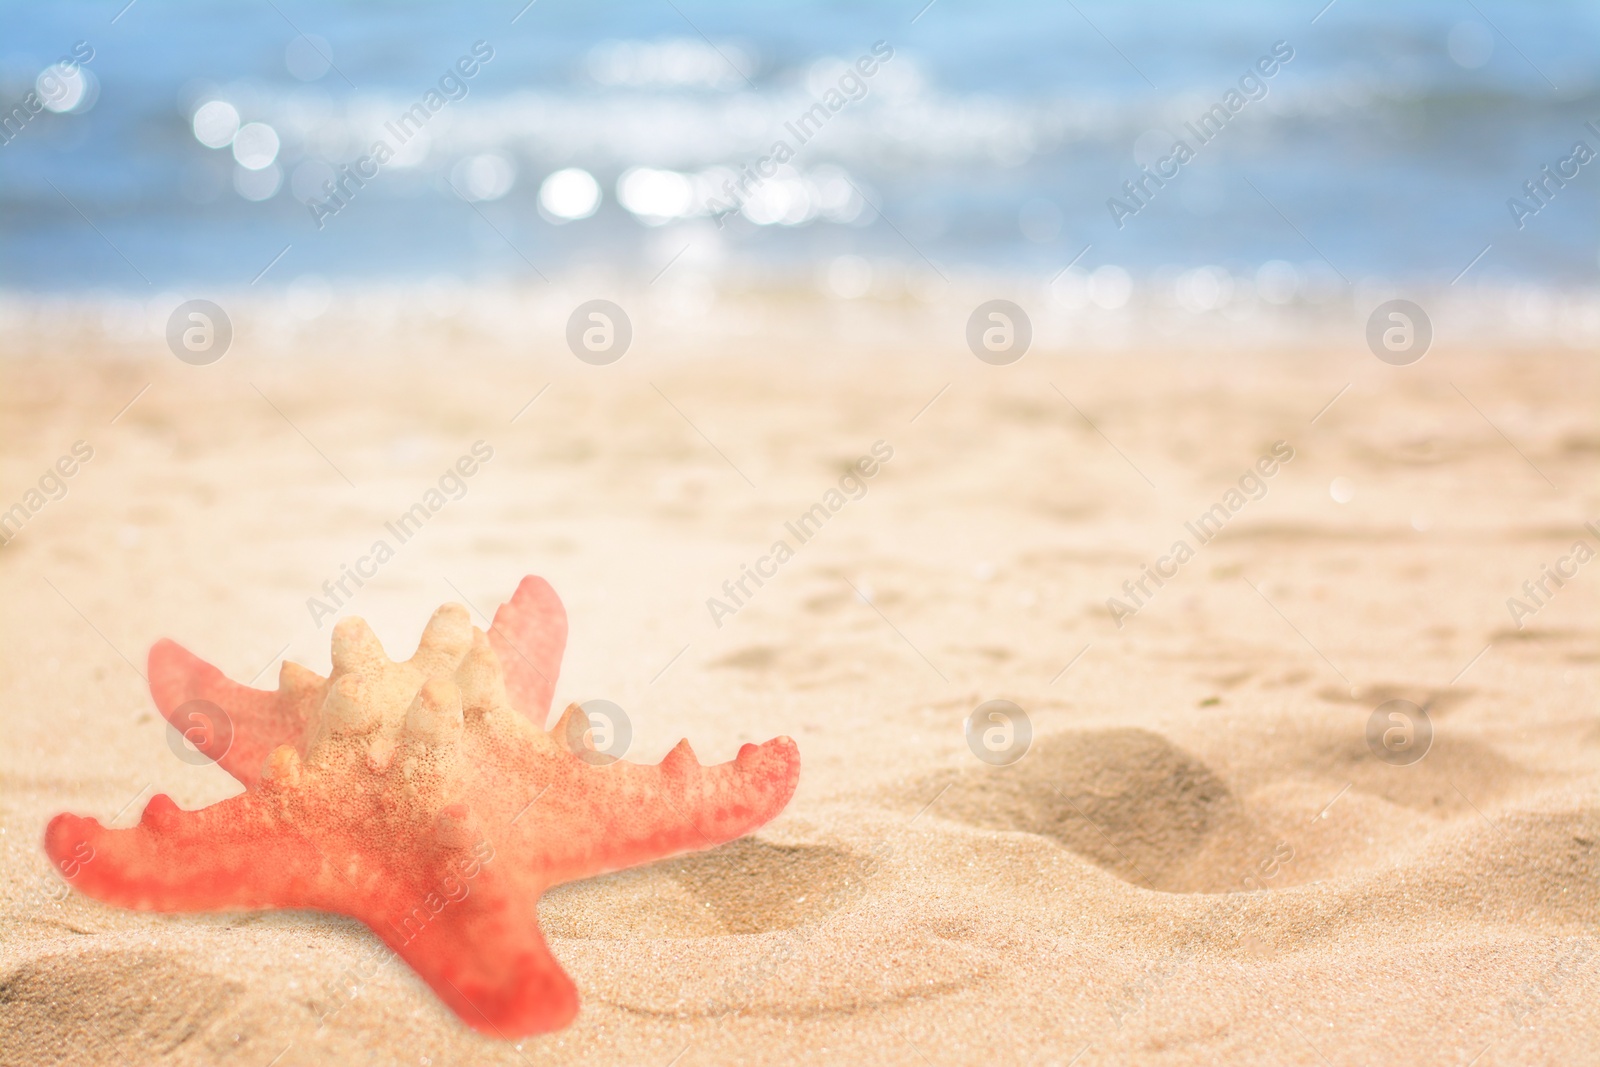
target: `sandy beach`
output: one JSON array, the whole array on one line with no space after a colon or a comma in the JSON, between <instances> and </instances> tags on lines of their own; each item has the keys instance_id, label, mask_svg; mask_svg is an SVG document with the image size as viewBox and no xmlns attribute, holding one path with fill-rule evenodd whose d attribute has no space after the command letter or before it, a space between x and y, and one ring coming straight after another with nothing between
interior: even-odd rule
<instances>
[{"instance_id":1,"label":"sandy beach","mask_svg":"<svg viewBox=\"0 0 1600 1067\"><path fill-rule=\"evenodd\" d=\"M1042 324L1033 351L1008 368L980 364L960 341L969 301L932 311L772 298L757 308L727 298L702 315L639 308L634 349L608 368L579 363L560 341L564 299L510 296L437 313L392 306L379 326L355 301L299 328L269 306L238 312L233 350L210 367L181 364L152 336L113 340L86 314L66 327L13 319L0 363L0 507L26 510L0 555L0 1064L779 1064L1582 1064L1600 1049L1599 595L1580 541L1597 550L1600 375L1589 353L1552 344L1482 345L1451 335L1409 368L1375 361L1354 329L1296 341L1171 338L1088 344ZM116 910L68 891L40 849L44 823L64 810L130 826L156 792L194 809L239 791L218 767L177 758L142 678L149 645L170 636L240 680L270 687L282 658L327 671L332 620L308 603L383 538L394 554L337 612L367 618L393 657L408 655L436 605L465 602L480 627L525 574L544 575L564 599L572 628L555 704L606 698L627 711L633 761L656 762L683 736L707 763L782 733L800 744L799 792L777 821L734 844L550 891L541 920L584 1005L570 1029L513 1043L472 1033L399 963L383 968L334 1016L324 1015L336 983L378 943L358 922L314 913L158 915ZM976 758L963 722L986 700L1015 701L1031 724L1032 746L1008 767ZM1367 744L1368 718L1389 699L1426 708L1432 747L1410 765L1382 761ZM402 542L388 528L477 445L491 454ZM868 454L882 461L803 542L788 530ZM780 539L794 550L762 584L725 592Z\"/></svg>"}]
</instances>

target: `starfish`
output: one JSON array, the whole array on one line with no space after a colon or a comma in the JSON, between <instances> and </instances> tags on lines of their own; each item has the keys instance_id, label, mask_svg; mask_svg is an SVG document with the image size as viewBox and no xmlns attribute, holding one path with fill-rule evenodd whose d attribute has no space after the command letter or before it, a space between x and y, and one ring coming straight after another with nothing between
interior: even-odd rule
<instances>
[{"instance_id":1,"label":"starfish","mask_svg":"<svg viewBox=\"0 0 1600 1067\"><path fill-rule=\"evenodd\" d=\"M162 640L149 653L152 698L174 727L188 728L198 706L232 728L185 733L246 787L243 793L199 810L183 811L164 793L152 797L135 827L110 830L93 819L61 813L47 825L44 848L71 885L93 898L125 907L160 912L313 909L349 915L369 926L468 1026L509 1039L563 1028L578 1013L578 991L551 953L538 927L537 900L551 886L727 842L757 829L784 809L799 780L799 752L788 737L743 746L731 762L703 767L683 740L656 766L611 759L588 743L590 724L581 707L571 704L551 730L543 729L566 640L565 610L547 582L530 575L484 633L458 603L436 610L410 660L391 662L365 621L345 617L332 630L332 673L326 678L285 660L276 692L242 687L173 642Z\"/></svg>"}]
</instances>

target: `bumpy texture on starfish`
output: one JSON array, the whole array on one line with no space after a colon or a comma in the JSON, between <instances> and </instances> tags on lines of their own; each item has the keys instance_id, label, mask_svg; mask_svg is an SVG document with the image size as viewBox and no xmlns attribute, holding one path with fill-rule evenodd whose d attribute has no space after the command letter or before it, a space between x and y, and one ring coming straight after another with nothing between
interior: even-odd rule
<instances>
[{"instance_id":1,"label":"bumpy texture on starfish","mask_svg":"<svg viewBox=\"0 0 1600 1067\"><path fill-rule=\"evenodd\" d=\"M45 849L77 890L109 903L157 912L308 908L347 914L370 926L469 1026L507 1038L561 1029L579 1009L576 988L551 955L537 925L537 898L553 885L716 845L749 833L781 812L798 784L799 752L788 737L743 746L732 762L702 768L684 740L655 767L611 760L565 741L588 734L583 711L573 704L550 732L543 729L567 634L564 610L548 583L529 576L486 633L473 627L465 608L449 603L434 613L411 660L391 662L364 621L347 617L334 628L330 678L285 661L276 693L241 687L172 642L160 641L150 652L150 689L163 714L178 727L180 709L198 699L218 705L232 721L231 746L212 755L247 791L199 811L182 811L164 794L151 798L137 827L108 830L91 818L60 814L46 828Z\"/></svg>"}]
</instances>

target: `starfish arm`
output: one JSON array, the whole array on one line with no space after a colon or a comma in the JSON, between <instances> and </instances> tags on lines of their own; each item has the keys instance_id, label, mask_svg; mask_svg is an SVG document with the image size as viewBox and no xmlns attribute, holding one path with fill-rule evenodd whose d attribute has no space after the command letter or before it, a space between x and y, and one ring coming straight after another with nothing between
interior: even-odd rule
<instances>
[{"instance_id":1,"label":"starfish arm","mask_svg":"<svg viewBox=\"0 0 1600 1067\"><path fill-rule=\"evenodd\" d=\"M542 729L547 719L567 639L567 620L563 605L552 587L542 578L530 575L523 579L510 601L500 606L488 632L489 641L500 662L511 704Z\"/></svg>"},{"instance_id":2,"label":"starfish arm","mask_svg":"<svg viewBox=\"0 0 1600 1067\"><path fill-rule=\"evenodd\" d=\"M797 787L800 765L798 750L791 738L779 737L760 745L745 744L734 761L710 766L700 766L686 741L679 743L658 766L618 762L592 767L574 755L575 769L553 789L549 803L541 799L529 813L538 812L539 843L556 875L553 884L655 861L682 852L711 848L756 830L782 811Z\"/></svg>"},{"instance_id":3,"label":"starfish arm","mask_svg":"<svg viewBox=\"0 0 1600 1067\"><path fill-rule=\"evenodd\" d=\"M94 819L61 813L49 822L44 847L57 868L75 888L96 899L119 906L150 911L216 911L318 906L329 897L333 875L321 851L303 836L286 827L270 794L245 793L196 811L182 811L164 793L152 797L136 827L108 829Z\"/></svg>"},{"instance_id":4,"label":"starfish arm","mask_svg":"<svg viewBox=\"0 0 1600 1067\"><path fill-rule=\"evenodd\" d=\"M558 1030L574 1019L580 1005L576 987L551 953L538 927L537 900L541 889L501 862L484 864L480 873L446 880L432 892L401 903L400 914L359 915L439 996L464 1022L483 1033L509 1039Z\"/></svg>"},{"instance_id":5,"label":"starfish arm","mask_svg":"<svg viewBox=\"0 0 1600 1067\"><path fill-rule=\"evenodd\" d=\"M152 698L169 723L247 788L256 788L266 757L281 744L295 745L303 751L306 716L321 698L325 680L298 665L284 662L278 691L257 690L231 681L223 673L171 640L163 639L152 646L148 660L148 676ZM223 721L212 721L216 715L197 700L221 709Z\"/></svg>"}]
</instances>

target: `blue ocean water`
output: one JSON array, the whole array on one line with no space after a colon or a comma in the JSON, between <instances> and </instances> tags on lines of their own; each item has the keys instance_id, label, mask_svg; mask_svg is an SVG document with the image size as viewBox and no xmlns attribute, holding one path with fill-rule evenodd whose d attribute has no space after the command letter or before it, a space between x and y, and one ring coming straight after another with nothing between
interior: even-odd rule
<instances>
[{"instance_id":1,"label":"blue ocean water","mask_svg":"<svg viewBox=\"0 0 1600 1067\"><path fill-rule=\"evenodd\" d=\"M1206 266L1258 278L1263 264L1287 264L1290 279L1396 278L1443 286L1465 269L1474 280L1586 286L1600 273L1599 164L1573 158L1578 141L1600 153L1600 7L1572 2L1116 2L709 3L704 0L439 4L280 0L258 3L121 0L0 6L0 243L0 287L37 291L150 290L152 286L278 284L308 273L335 280L547 278L594 268L651 273L681 244L714 273L806 277L845 254L947 274L971 270L1053 275L1067 265L1118 265L1134 276ZM28 111L29 91L63 109ZM78 48L88 62L51 68ZM395 158L372 160L380 140Z\"/></svg>"}]
</instances>

